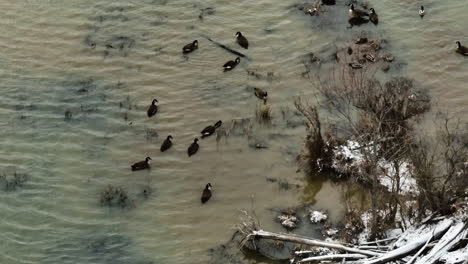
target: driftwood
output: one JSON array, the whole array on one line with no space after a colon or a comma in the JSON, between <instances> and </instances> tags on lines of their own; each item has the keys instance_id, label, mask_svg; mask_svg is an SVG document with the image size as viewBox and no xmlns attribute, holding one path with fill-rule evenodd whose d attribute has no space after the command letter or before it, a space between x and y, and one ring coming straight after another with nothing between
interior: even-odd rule
<instances>
[{"instance_id":1,"label":"driftwood","mask_svg":"<svg viewBox=\"0 0 468 264\"><path fill-rule=\"evenodd\" d=\"M333 255L330 255L318 256L306 258L296 262L297 263L303 263L312 261L331 260L351 259L362 259L367 257L367 256L360 254L337 254Z\"/></svg>"},{"instance_id":2,"label":"driftwood","mask_svg":"<svg viewBox=\"0 0 468 264\"><path fill-rule=\"evenodd\" d=\"M454 219L443 219L439 222L431 225L427 223L418 228L413 228L402 234L398 240L391 244L389 243L397 238L361 243L365 246L356 247L352 247L333 242L333 243L291 234L275 233L260 230L256 231L251 229L247 236L247 239L259 238L260 239L268 239L294 243L316 247L322 247L336 250L328 255L318 256L313 256L314 251L296 251L295 256L290 263L303 263L315 261L317 262L341 261L341 263L380 264L387 263L394 260L396 263L417 264L433 264L438 263L441 258L454 250L459 250L460 254L463 249L457 249L459 246L468 235L468 225L466 220ZM380 245L383 241L386 245ZM336 251L344 252L338 254ZM397 244L396 248L392 247Z\"/></svg>"},{"instance_id":3,"label":"driftwood","mask_svg":"<svg viewBox=\"0 0 468 264\"><path fill-rule=\"evenodd\" d=\"M436 244L429 253L416 262L416 264L432 264L437 262L453 245L461 239L464 238L467 232L466 227L466 223L460 222L449 229L446 234L442 237L437 245Z\"/></svg>"},{"instance_id":4,"label":"driftwood","mask_svg":"<svg viewBox=\"0 0 468 264\"><path fill-rule=\"evenodd\" d=\"M250 58L244 54L230 48L216 41L205 35L202 35L202 36L219 47L224 49L229 52L243 58L250 60Z\"/></svg>"},{"instance_id":5,"label":"driftwood","mask_svg":"<svg viewBox=\"0 0 468 264\"><path fill-rule=\"evenodd\" d=\"M257 231L252 231L250 235L251 237L276 240L295 243L312 246L323 247L354 253L360 254L368 256L379 256L382 254L376 252L349 247L336 243L331 243L313 239L303 237L295 235L289 234L274 233L261 230Z\"/></svg>"},{"instance_id":6,"label":"driftwood","mask_svg":"<svg viewBox=\"0 0 468 264\"><path fill-rule=\"evenodd\" d=\"M419 249L425 244L426 244L428 239L432 236L435 238L441 237L451 226L454 222L451 220L445 220L440 223L434 228L433 232L421 236L414 241L406 245L391 251L380 257L363 263L368 264L379 264L386 263L393 260L400 259L408 255L412 252Z\"/></svg>"}]
</instances>

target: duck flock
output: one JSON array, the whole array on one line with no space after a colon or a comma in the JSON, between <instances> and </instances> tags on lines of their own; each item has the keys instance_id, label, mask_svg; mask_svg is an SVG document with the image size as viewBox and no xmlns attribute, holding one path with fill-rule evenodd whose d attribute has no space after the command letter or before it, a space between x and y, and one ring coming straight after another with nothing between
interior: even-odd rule
<instances>
[{"instance_id":1,"label":"duck flock","mask_svg":"<svg viewBox=\"0 0 468 264\"><path fill-rule=\"evenodd\" d=\"M366 19L377 25L379 20L378 16L374 8L370 8L370 13L366 12L366 11L355 8L353 4L350 4L349 12L350 19ZM220 120L214 124L206 127L201 131L201 138L209 137L215 133L217 128L218 128L222 125L222 121ZM134 163L131 167L131 171L136 171L150 169L151 158L147 156L145 160ZM212 196L212 187L211 183L207 183L202 193L201 200L202 203L206 203ZM194 41L182 47L182 53L186 55L195 51L198 49L198 40L194 40ZM247 39L240 31L235 34L238 45L245 49L248 49L249 43ZM154 116L158 113L158 100L154 98L147 111L147 116L150 118ZM224 72L233 70L240 62L240 57L238 57L233 60L230 60L222 66ZM198 138L195 138L192 143L187 149L187 153L189 157L196 154L199 149ZM171 148L173 139L172 135L168 135L160 147L160 152L165 152ZM266 103L268 93L260 88L254 88L254 95ZM460 41L456 41L457 47L456 52L464 56L468 56L468 48L462 45ZM420 6L419 15L422 19L426 14L424 6ZM306 10L306 13L313 15L318 12L317 8Z\"/></svg>"},{"instance_id":2,"label":"duck flock","mask_svg":"<svg viewBox=\"0 0 468 264\"><path fill-rule=\"evenodd\" d=\"M221 119L214 124L207 126L200 132L202 139L213 135L222 124ZM136 171L150 169L151 158L146 156L145 160L137 162L131 165L131 170ZM182 47L182 53L186 55L193 52L198 49L198 40L194 40L194 41ZM211 193L212 187L211 183L207 183L202 193L201 202L206 203L211 198L212 192ZM240 56L235 59L228 61L222 66L224 72L233 70L240 62ZM158 112L158 100L154 98L147 111L148 118L155 116ZM188 157L195 155L199 149L198 138L195 138L187 150ZM249 43L246 37L243 36L241 32L237 32L236 35L237 42L243 49L248 49ZM168 135L160 147L160 152L165 152L171 148L173 139L172 135ZM259 88L254 88L254 95L266 103L267 97L268 96L267 92Z\"/></svg>"}]
</instances>

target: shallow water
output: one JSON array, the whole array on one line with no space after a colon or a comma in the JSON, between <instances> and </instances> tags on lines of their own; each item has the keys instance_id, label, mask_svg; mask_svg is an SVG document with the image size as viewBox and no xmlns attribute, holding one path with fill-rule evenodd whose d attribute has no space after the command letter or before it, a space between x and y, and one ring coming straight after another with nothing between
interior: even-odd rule
<instances>
[{"instance_id":1,"label":"shallow water","mask_svg":"<svg viewBox=\"0 0 468 264\"><path fill-rule=\"evenodd\" d=\"M340 219L344 206L339 187L322 180L307 180L302 172L297 172L296 157L302 146L305 128L292 110L295 95L311 96L316 93L310 82L302 77L304 55L310 52L329 53L364 30L388 39L389 49L403 66L389 74L405 74L415 79L417 84L428 88L439 107L466 119L468 115L466 84L468 80L468 59L454 53L456 39L467 45L465 1L424 1L428 14L422 21L416 14L421 1L371 2L380 17L380 26L367 25L347 30L343 18L330 15L348 11L342 0L335 6L326 8L319 18L304 15L291 6L297 2L275 1L171 1L167 0L127 1L83 0L66 3L59 1L0 1L1 25L0 83L2 102L0 106L0 172L10 177L15 172L28 174L27 182L14 190L0 190L0 263L198 263L207 261L209 249L229 240L239 219L239 210L254 210L265 229L282 231L281 227L272 220L275 210L310 202L313 208L329 210L333 219ZM221 119L228 128L232 119L252 118L252 136L268 145L267 149L252 149L247 135L233 136L217 141L215 136L202 140L199 153L188 159L186 149L202 128ZM135 204L134 208L109 208L99 205L99 193L109 184L126 188ZM259 102L252 94L252 86L268 89L274 118L271 126L261 125L255 121L255 110ZM222 73L221 64L235 57L200 36L205 35L247 54L252 60L244 60L234 71ZM152 170L132 173L128 165L147 156L153 157ZM214 197L204 206L199 201L201 191L208 181L214 186ZM199 39L200 49L186 58L181 55L181 47L194 39ZM146 116L146 109L154 96L160 101L160 113L150 120ZM241 30L251 43L248 51L236 47L234 33ZM163 154L159 153L159 146L168 134L174 135L174 148ZM267 178L290 182L290 189L285 190ZM199 18L200 9L213 7L215 12ZM142 195L143 189L152 189L148 199ZM247 70L259 73L258 78L247 74ZM65 119L65 111L71 112L71 118Z\"/></svg>"}]
</instances>

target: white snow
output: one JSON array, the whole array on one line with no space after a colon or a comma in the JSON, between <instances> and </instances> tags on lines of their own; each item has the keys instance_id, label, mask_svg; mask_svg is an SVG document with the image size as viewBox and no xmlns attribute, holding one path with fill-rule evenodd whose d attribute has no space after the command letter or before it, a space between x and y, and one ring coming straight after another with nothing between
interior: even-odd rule
<instances>
[{"instance_id":1,"label":"white snow","mask_svg":"<svg viewBox=\"0 0 468 264\"><path fill-rule=\"evenodd\" d=\"M319 211L311 211L310 214L310 219L311 223L315 224L326 221L328 218L328 217L325 212Z\"/></svg>"},{"instance_id":2,"label":"white snow","mask_svg":"<svg viewBox=\"0 0 468 264\"><path fill-rule=\"evenodd\" d=\"M340 157L334 159L332 166L335 169L339 172L354 171L360 172L361 168L361 164L365 161L363 150L372 153L372 150L367 149L371 147L363 147L356 141L348 140L345 145L339 146L334 152L335 157ZM404 160L399 165L400 184L399 188L401 194L418 194L418 190L416 181L412 176L411 171L412 165ZM396 183L394 183L397 170L394 164L384 159L383 159L378 162L378 169L379 173L378 177L380 183L390 191ZM372 142L368 143L372 145Z\"/></svg>"}]
</instances>

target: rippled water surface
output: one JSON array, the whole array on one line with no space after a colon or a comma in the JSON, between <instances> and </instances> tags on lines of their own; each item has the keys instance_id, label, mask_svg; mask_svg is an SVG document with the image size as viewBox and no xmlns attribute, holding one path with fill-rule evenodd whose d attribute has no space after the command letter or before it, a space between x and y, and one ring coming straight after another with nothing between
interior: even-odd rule
<instances>
[{"instance_id":1,"label":"rippled water surface","mask_svg":"<svg viewBox=\"0 0 468 264\"><path fill-rule=\"evenodd\" d=\"M12 181L13 173L26 174L26 181L20 186L0 190L0 263L202 263L209 260L208 250L230 239L241 210L254 208L265 229L282 231L281 227L272 220L274 211L311 201L313 208L329 210L333 218L339 219L344 207L339 188L326 181L306 179L303 173L297 170L296 157L302 147L305 128L294 111L294 97L300 95L307 97L316 93L310 81L302 77L304 55L310 52L327 54L352 39L362 30L387 39L389 49L401 64L401 69L388 74L403 74L414 78L417 84L428 88L438 106L465 119L468 115L467 101L468 59L454 53L456 39L468 45L466 2L461 0L424 2L428 13L422 21L417 15L418 7L423 1L369 1L379 13L381 24L348 29L344 23L347 10L344 0L332 7L326 7L319 17L305 16L293 6L301 2L271 0L249 1L182 1L159 0L131 1L83 0L73 1L44 0L14 1L0 0L0 96L0 173ZM188 159L186 149L202 128L220 119L224 121L223 129L230 128L232 120L245 120L251 132L239 131L219 140L214 136L200 141L200 152ZM124 209L101 206L99 193L108 185L120 186L128 191L134 206ZM260 102L252 94L252 86L268 89L273 118L272 125L262 125L255 121L255 110ZM251 60L244 60L233 72L223 73L220 66L235 57L206 40L205 35L247 54ZM128 165L147 156L153 157L152 170L132 173ZM199 202L201 191L208 181L214 185L214 197L204 206ZM160 113L154 118L146 118L146 110L153 97L160 101ZM248 50L241 50L235 43L235 31L242 31L251 44ZM181 47L195 39L199 40L200 49L186 57L182 56ZM159 153L159 146L168 134L174 135L174 148L163 154ZM267 145L266 149L251 148L258 142ZM149 196L143 194L144 189L151 191Z\"/></svg>"}]
</instances>

